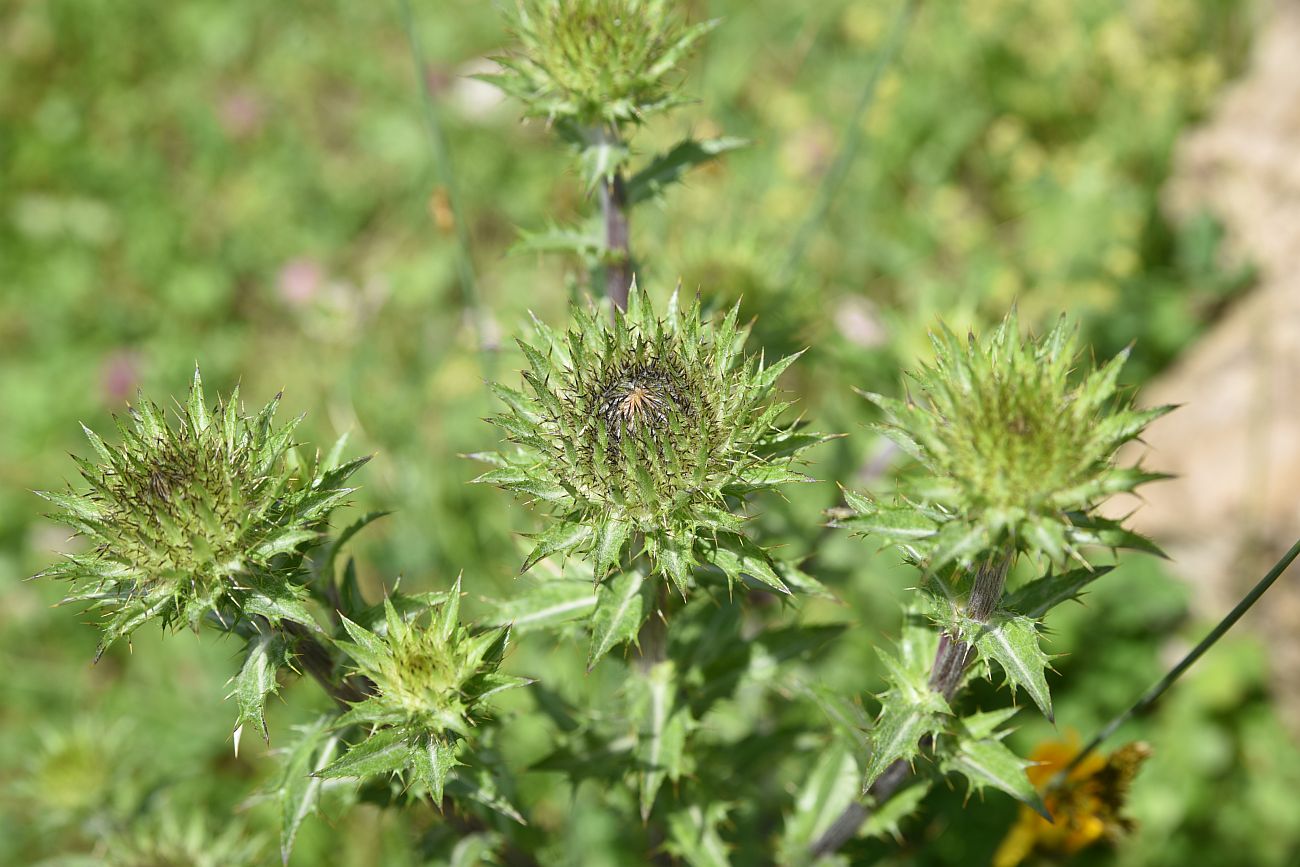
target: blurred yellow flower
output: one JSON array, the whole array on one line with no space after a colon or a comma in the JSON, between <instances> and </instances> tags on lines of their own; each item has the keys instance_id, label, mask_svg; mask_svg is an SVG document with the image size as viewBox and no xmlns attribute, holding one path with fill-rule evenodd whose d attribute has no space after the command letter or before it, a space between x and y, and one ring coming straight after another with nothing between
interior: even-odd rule
<instances>
[{"instance_id":1,"label":"blurred yellow flower","mask_svg":"<svg viewBox=\"0 0 1300 867\"><path fill-rule=\"evenodd\" d=\"M1150 754L1150 746L1141 742L1129 743L1107 756L1094 753L1069 772L1063 781L1052 785L1057 775L1068 767L1080 750L1077 736L1072 734L1063 741L1047 741L1040 744L1030 757L1037 764L1026 771L1030 780L1043 794L1043 801L1055 821L1049 822L1027 806L1021 806L1019 816L995 853L993 867L1017 867L1034 852L1063 855L1074 854L1103 839L1113 841L1133 827L1132 821L1122 815L1130 785L1142 763Z\"/></svg>"}]
</instances>

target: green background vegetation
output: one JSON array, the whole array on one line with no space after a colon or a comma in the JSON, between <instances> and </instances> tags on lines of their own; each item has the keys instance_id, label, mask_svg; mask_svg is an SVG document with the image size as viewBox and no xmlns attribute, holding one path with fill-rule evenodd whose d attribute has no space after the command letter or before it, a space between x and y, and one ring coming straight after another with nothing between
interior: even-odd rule
<instances>
[{"instance_id":1,"label":"green background vegetation","mask_svg":"<svg viewBox=\"0 0 1300 867\"><path fill-rule=\"evenodd\" d=\"M355 452L374 452L358 505L396 509L358 547L360 570L374 596L401 576L405 589L446 589L461 571L471 599L508 595L533 518L502 492L466 484L480 469L457 455L494 446L485 375L510 376L521 365L511 342L530 310L559 323L580 270L558 259L508 253L518 230L573 219L589 206L561 145L466 75L508 42L494 5L475 0L417 3L413 10L437 115L444 125L479 282L475 297L457 281L456 240L422 112L421 93L397 3L192 0L167 5L53 0L6 4L0 12L0 715L0 863L94 863L106 841L123 835L230 836L212 863L238 863L239 835L265 838L261 858L272 859L276 811L257 804L229 818L273 768L259 742L233 758L223 684L234 668L235 644L143 632L90 666L97 635L72 609L53 609L60 587L24 581L68 544L31 492L72 478L67 451L85 452L77 422L103 429L136 390L181 396L197 360L211 389L239 383L252 405L284 388L287 413L308 412L303 439L322 444L349 430ZM835 480L860 488L881 444L861 427L872 415L851 386L893 392L939 316L958 329L995 321L1014 300L1028 322L1071 312L1100 356L1137 341L1128 376L1139 385L1190 343L1247 281L1216 266L1217 229L1209 219L1171 226L1157 204L1176 137L1208 109L1249 49L1250 8L1230 0L997 0L923 7L857 131L861 144L802 258L790 254L899 6L893 2L691 2L691 18L724 17L692 65L688 85L701 102L651 125L638 142L648 150L687 133L740 135L753 141L638 213L632 236L644 283L661 301L677 279L718 307L739 298L768 354L812 347L785 379L819 429L852 434L819 450L811 472L825 482L769 504L760 521L790 552L814 553L813 570L847 605L810 605L804 617L857 624L818 664L816 677L844 691L879 689L872 647L897 629L898 603L913 577L871 543L820 533L820 510L837 503ZM1240 634L1222 644L1152 718L1130 728L1156 748L1130 805L1142 827L1118 852L1127 864L1287 864L1300 855L1300 759L1269 706L1262 647ZM1188 620L1185 588L1155 564L1132 558L1054 621L1059 722L1085 735L1144 688L1167 665L1170 635L1193 639L1205 625ZM293 864L424 864L439 823L361 807L338 820L305 825ZM987 859L1016 812L1000 794L961 810L962 792L943 793L901 846L870 849L888 862L977 863ZM620 863L625 834L589 788L575 795L543 773L521 792L540 828L565 827L548 851L582 853L582 864ZM524 642L513 660L559 683L581 671L581 647ZM272 710L272 742L325 700L305 685ZM807 754L762 759L781 762L793 787L810 761ZM1015 736L1022 751L1053 732L1031 720ZM519 750L541 754L544 732L523 733Z\"/></svg>"}]
</instances>

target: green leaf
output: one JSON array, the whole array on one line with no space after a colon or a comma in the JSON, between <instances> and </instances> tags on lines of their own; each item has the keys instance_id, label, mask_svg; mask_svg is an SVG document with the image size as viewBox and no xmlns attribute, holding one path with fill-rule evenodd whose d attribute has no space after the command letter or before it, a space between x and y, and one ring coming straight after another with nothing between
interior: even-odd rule
<instances>
[{"instance_id":1,"label":"green leaf","mask_svg":"<svg viewBox=\"0 0 1300 867\"><path fill-rule=\"evenodd\" d=\"M1124 548L1146 552L1162 558L1167 556L1154 542L1142 535L1124 528L1120 522L1099 517L1070 512L1071 527L1069 533L1072 541L1078 544L1089 544L1113 548Z\"/></svg>"},{"instance_id":2,"label":"green leaf","mask_svg":"<svg viewBox=\"0 0 1300 867\"><path fill-rule=\"evenodd\" d=\"M524 574L544 558L557 554L567 553L585 543L594 534L592 528L585 524L573 524L565 522L559 522L535 537L535 546L519 571Z\"/></svg>"},{"instance_id":3,"label":"green leaf","mask_svg":"<svg viewBox=\"0 0 1300 867\"><path fill-rule=\"evenodd\" d=\"M501 783L491 768L476 764L470 767L463 766L447 780L446 790L454 799L470 798L521 825L528 825L523 816L501 790Z\"/></svg>"},{"instance_id":4,"label":"green leaf","mask_svg":"<svg viewBox=\"0 0 1300 867\"><path fill-rule=\"evenodd\" d=\"M841 739L837 739L821 750L796 798L793 812L787 817L781 845L787 863L797 863L807 856L807 851L859 793L859 769L849 748Z\"/></svg>"},{"instance_id":5,"label":"green leaf","mask_svg":"<svg viewBox=\"0 0 1300 867\"><path fill-rule=\"evenodd\" d=\"M1005 596L1002 605L1009 610L1039 620L1051 609L1066 601L1078 598L1082 589L1111 570L1110 566L1077 569L1058 574L1049 574L1030 582Z\"/></svg>"},{"instance_id":6,"label":"green leaf","mask_svg":"<svg viewBox=\"0 0 1300 867\"><path fill-rule=\"evenodd\" d=\"M593 578L598 582L604 579L610 570L619 565L619 559L624 545L631 534L632 525L609 517L597 527L595 544L592 552L593 570Z\"/></svg>"},{"instance_id":7,"label":"green leaf","mask_svg":"<svg viewBox=\"0 0 1300 867\"><path fill-rule=\"evenodd\" d=\"M902 822L914 814L930 790L932 783L925 781L910 784L895 793L882 803L876 805L859 832L859 836L865 838L883 838L888 836L898 842L902 841L901 828Z\"/></svg>"},{"instance_id":8,"label":"green leaf","mask_svg":"<svg viewBox=\"0 0 1300 867\"><path fill-rule=\"evenodd\" d=\"M235 687L226 698L235 697L240 711L234 728L234 752L237 758L243 728L246 723L255 723L265 740L269 742L269 733L266 725L264 708L266 696L278 691L277 670L288 663L286 644L278 631L267 629L251 637L247 645L245 659L240 671L231 681Z\"/></svg>"},{"instance_id":9,"label":"green leaf","mask_svg":"<svg viewBox=\"0 0 1300 867\"><path fill-rule=\"evenodd\" d=\"M298 529L285 532L269 540L258 547L253 553L253 559L264 563L277 555L290 553L305 543L318 541L321 537L320 533L314 530L306 529Z\"/></svg>"},{"instance_id":10,"label":"green leaf","mask_svg":"<svg viewBox=\"0 0 1300 867\"><path fill-rule=\"evenodd\" d=\"M278 582L269 580L264 582L258 582L258 586L243 599L243 607L246 613L265 617L274 624L289 621L305 626L313 631L320 632L320 627L307 608L305 602L306 591L301 585Z\"/></svg>"},{"instance_id":11,"label":"green leaf","mask_svg":"<svg viewBox=\"0 0 1300 867\"><path fill-rule=\"evenodd\" d=\"M630 157L630 150L624 142L613 140L599 140L587 143L581 149L579 155L581 171L588 189L592 189L602 181L611 181Z\"/></svg>"},{"instance_id":12,"label":"green leaf","mask_svg":"<svg viewBox=\"0 0 1300 867\"><path fill-rule=\"evenodd\" d=\"M863 792L867 791L886 769L901 759L910 762L919 754L921 739L935 736L945 730L951 713L947 701L929 686L930 672L938 646L938 635L924 621L915 607L908 607L896 654L881 652L880 658L888 673L889 689L879 697L882 709L868 735L871 751L864 770Z\"/></svg>"},{"instance_id":13,"label":"green leaf","mask_svg":"<svg viewBox=\"0 0 1300 867\"><path fill-rule=\"evenodd\" d=\"M429 627L438 638L440 643L444 645L448 643L459 625L459 616L462 579L458 576L456 582L443 602L434 615Z\"/></svg>"},{"instance_id":14,"label":"green leaf","mask_svg":"<svg viewBox=\"0 0 1300 867\"><path fill-rule=\"evenodd\" d=\"M325 779L338 778L354 778L363 779L370 776L395 773L405 769L418 759L413 753L419 752L410 742L406 731L399 728L389 728L376 731L365 740L352 746L334 762L315 772L315 776Z\"/></svg>"},{"instance_id":15,"label":"green leaf","mask_svg":"<svg viewBox=\"0 0 1300 867\"><path fill-rule=\"evenodd\" d=\"M717 829L726 819L728 808L726 804L713 801L706 806L693 805L684 810L675 811L668 818L669 840L666 847L674 855L685 860L692 867L730 867L728 848Z\"/></svg>"},{"instance_id":16,"label":"green leaf","mask_svg":"<svg viewBox=\"0 0 1300 867\"><path fill-rule=\"evenodd\" d=\"M871 727L871 720L858 702L839 695L828 688L819 684L798 684L799 690L817 706L832 724L842 740L853 747L855 758L864 759L870 754L870 744L868 733Z\"/></svg>"},{"instance_id":17,"label":"green leaf","mask_svg":"<svg viewBox=\"0 0 1300 867\"><path fill-rule=\"evenodd\" d=\"M881 712L869 734L871 748L862 783L862 792L867 792L887 769L900 760L910 762L920 753L922 739L934 737L944 731L950 710L944 698L927 687L914 689L900 688L892 689L880 696Z\"/></svg>"},{"instance_id":18,"label":"green leaf","mask_svg":"<svg viewBox=\"0 0 1300 867\"><path fill-rule=\"evenodd\" d=\"M687 139L679 142L668 151L653 157L647 165L632 176L627 185L627 197L630 206L661 195L665 188L680 179L689 169L713 160L725 153L749 145L747 140L731 137L723 137L703 140Z\"/></svg>"},{"instance_id":19,"label":"green leaf","mask_svg":"<svg viewBox=\"0 0 1300 867\"><path fill-rule=\"evenodd\" d=\"M656 664L649 672L642 683L639 703L640 713L640 724L636 754L641 766L640 809L643 821L648 820L658 791L665 779L677 780L681 775L686 737L691 719L686 708L678 702L676 668L670 660Z\"/></svg>"},{"instance_id":20,"label":"green leaf","mask_svg":"<svg viewBox=\"0 0 1300 867\"><path fill-rule=\"evenodd\" d=\"M910 505L904 504L885 505L845 489L844 494L846 502L853 513L849 515L833 515L832 526L845 528L866 535L875 535L894 542L925 539L933 536L940 530L937 523Z\"/></svg>"},{"instance_id":21,"label":"green leaf","mask_svg":"<svg viewBox=\"0 0 1300 867\"><path fill-rule=\"evenodd\" d=\"M300 826L306 818L317 810L324 780L314 774L331 762L340 742L341 733L329 731L330 717L322 717L311 724L297 729L301 733L297 741L287 753L278 782L274 790L281 811L281 853L283 862L287 864Z\"/></svg>"},{"instance_id":22,"label":"green leaf","mask_svg":"<svg viewBox=\"0 0 1300 867\"><path fill-rule=\"evenodd\" d=\"M694 563L693 548L693 538L684 539L664 534L658 537L657 564L662 572L672 581L674 587L682 597L686 597L691 581Z\"/></svg>"},{"instance_id":23,"label":"green leaf","mask_svg":"<svg viewBox=\"0 0 1300 867\"><path fill-rule=\"evenodd\" d=\"M1049 689L1045 673L1050 659L1041 649L1035 621L1025 616L998 609L985 625L969 620L962 624L961 637L972 645L983 659L996 661L1001 667L1013 691L1018 686L1025 689L1049 721L1054 720Z\"/></svg>"},{"instance_id":24,"label":"green leaf","mask_svg":"<svg viewBox=\"0 0 1300 867\"><path fill-rule=\"evenodd\" d=\"M954 748L944 753L940 767L947 773L958 773L965 777L974 790L992 787L1005 792L1033 809L1049 821L1051 817L1024 771L1031 763L1019 758L997 738L973 739L959 737Z\"/></svg>"},{"instance_id":25,"label":"green leaf","mask_svg":"<svg viewBox=\"0 0 1300 867\"><path fill-rule=\"evenodd\" d=\"M596 258L604 248L604 237L596 231L594 225L578 227L566 227L554 225L536 232L521 231L519 239L510 247L509 254L536 253L562 253L574 255L584 260L591 260Z\"/></svg>"},{"instance_id":26,"label":"green leaf","mask_svg":"<svg viewBox=\"0 0 1300 867\"><path fill-rule=\"evenodd\" d=\"M435 805L440 805L443 798L444 786L448 772L458 764L456 757L456 745L430 734L424 736L411 752L411 756L416 779L428 789Z\"/></svg>"},{"instance_id":27,"label":"green leaf","mask_svg":"<svg viewBox=\"0 0 1300 867\"><path fill-rule=\"evenodd\" d=\"M448 867L480 867L497 862L494 856L501 841L501 835L494 833L473 833L461 837L454 847L447 863Z\"/></svg>"},{"instance_id":28,"label":"green leaf","mask_svg":"<svg viewBox=\"0 0 1300 867\"><path fill-rule=\"evenodd\" d=\"M654 586L640 570L631 570L614 576L600 585L597 591L597 599L591 622L592 633L586 670L591 671L599 660L615 646L634 640L653 608Z\"/></svg>"},{"instance_id":29,"label":"green leaf","mask_svg":"<svg viewBox=\"0 0 1300 867\"><path fill-rule=\"evenodd\" d=\"M771 558L764 550L744 536L728 534L719 538L717 545L709 548L706 559L723 572L727 577L729 584L735 584L744 576L748 576L781 593L790 595L790 591L773 568Z\"/></svg>"},{"instance_id":30,"label":"green leaf","mask_svg":"<svg viewBox=\"0 0 1300 867\"><path fill-rule=\"evenodd\" d=\"M340 648L362 666L372 670L381 670L390 653L389 648L377 634L343 616L342 623L352 642L336 641Z\"/></svg>"},{"instance_id":31,"label":"green leaf","mask_svg":"<svg viewBox=\"0 0 1300 867\"><path fill-rule=\"evenodd\" d=\"M511 625L518 632L552 627L560 624L584 619L595 610L599 592L587 581L547 581L509 599L500 601L490 601L487 622L492 625Z\"/></svg>"}]
</instances>

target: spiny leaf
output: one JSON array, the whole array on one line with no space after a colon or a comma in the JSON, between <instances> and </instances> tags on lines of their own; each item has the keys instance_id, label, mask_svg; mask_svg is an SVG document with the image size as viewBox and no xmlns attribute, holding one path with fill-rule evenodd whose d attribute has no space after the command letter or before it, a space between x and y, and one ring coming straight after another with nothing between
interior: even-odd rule
<instances>
[{"instance_id":1,"label":"spiny leaf","mask_svg":"<svg viewBox=\"0 0 1300 867\"><path fill-rule=\"evenodd\" d=\"M520 632L551 627L564 623L585 619L595 610L598 599L598 591L588 581L547 581L509 599L490 603L488 622L493 625L512 625L515 630Z\"/></svg>"},{"instance_id":2,"label":"spiny leaf","mask_svg":"<svg viewBox=\"0 0 1300 867\"><path fill-rule=\"evenodd\" d=\"M535 537L535 546L521 568L521 574L528 571L544 558L558 554L567 553L584 544L593 534L592 528L584 524L570 524L561 522L554 525Z\"/></svg>"},{"instance_id":3,"label":"spiny leaf","mask_svg":"<svg viewBox=\"0 0 1300 867\"><path fill-rule=\"evenodd\" d=\"M720 138L697 140L688 138L679 142L668 151L652 158L650 162L630 179L627 185L627 195L630 206L660 195L666 187L680 180L689 168L709 162L725 153L748 145L748 141L740 138L724 137Z\"/></svg>"},{"instance_id":4,"label":"spiny leaf","mask_svg":"<svg viewBox=\"0 0 1300 867\"><path fill-rule=\"evenodd\" d=\"M311 724L298 729L300 735L286 755L278 782L274 790L281 811L281 860L287 865L299 828L306 817L317 811L323 782L314 772L319 771L331 762L340 742L341 733L329 731L330 717L322 717Z\"/></svg>"},{"instance_id":5,"label":"spiny leaf","mask_svg":"<svg viewBox=\"0 0 1300 867\"><path fill-rule=\"evenodd\" d=\"M669 841L667 847L672 854L683 859L692 867L730 867L729 848L720 835L718 828L726 819L728 805L713 800L706 806L692 805L683 810L674 811L668 818Z\"/></svg>"},{"instance_id":6,"label":"spiny leaf","mask_svg":"<svg viewBox=\"0 0 1300 867\"><path fill-rule=\"evenodd\" d=\"M730 584L734 584L744 576L748 576L781 593L789 595L790 591L773 568L770 556L761 548L744 536L728 535L719 538L718 544L712 548L711 562L724 572Z\"/></svg>"},{"instance_id":7,"label":"spiny leaf","mask_svg":"<svg viewBox=\"0 0 1300 867\"><path fill-rule=\"evenodd\" d=\"M630 523L612 518L601 522L596 531L596 538L592 553L593 569L593 578L597 581L604 579L610 570L616 566L624 546L631 534L632 528Z\"/></svg>"},{"instance_id":8,"label":"spiny leaf","mask_svg":"<svg viewBox=\"0 0 1300 867\"><path fill-rule=\"evenodd\" d=\"M967 779L974 791L990 786L1006 793L1032 808L1050 822L1051 817L1025 772L1030 763L1019 758L997 738L971 739L959 737L954 748L944 752L941 767L945 773L958 773Z\"/></svg>"},{"instance_id":9,"label":"spiny leaf","mask_svg":"<svg viewBox=\"0 0 1300 867\"><path fill-rule=\"evenodd\" d=\"M398 728L377 730L360 743L351 746L342 756L317 772L313 775L323 779L340 778L354 778L363 779L370 776L391 774L405 769L416 760L413 747L405 730Z\"/></svg>"},{"instance_id":10,"label":"spiny leaf","mask_svg":"<svg viewBox=\"0 0 1300 867\"><path fill-rule=\"evenodd\" d=\"M902 840L901 826L904 821L915 813L930 790L932 784L928 781L918 781L906 786L883 802L876 805L859 832L859 836L865 838L883 838L887 836L898 842Z\"/></svg>"},{"instance_id":11,"label":"spiny leaf","mask_svg":"<svg viewBox=\"0 0 1300 867\"><path fill-rule=\"evenodd\" d=\"M427 735L410 751L416 779L427 788L435 805L440 805L443 797L444 785L449 771L457 764L455 745L433 735Z\"/></svg>"},{"instance_id":12,"label":"spiny leaf","mask_svg":"<svg viewBox=\"0 0 1300 867\"><path fill-rule=\"evenodd\" d=\"M264 740L270 741L265 718L265 700L267 695L279 691L276 675L279 668L287 664L287 648L279 631L267 629L249 639L244 662L239 672L232 680L234 687L228 698L234 696L240 709L234 728L234 752L237 757L243 726L248 723L255 723Z\"/></svg>"},{"instance_id":13,"label":"spiny leaf","mask_svg":"<svg viewBox=\"0 0 1300 867\"><path fill-rule=\"evenodd\" d=\"M882 705L881 712L869 734L871 750L862 782L862 791L866 793L885 771L896 762L901 760L911 762L920 752L920 743L923 738L932 737L944 731L950 709L942 696L926 687L922 690L897 688L889 690L880 697Z\"/></svg>"},{"instance_id":14,"label":"spiny leaf","mask_svg":"<svg viewBox=\"0 0 1300 867\"><path fill-rule=\"evenodd\" d=\"M1041 650L1035 620L999 609L985 625L970 620L962 626L962 637L971 644L983 659L995 661L1000 665L1013 691L1018 686L1024 688L1049 720L1054 720L1050 693L1045 674L1050 658Z\"/></svg>"},{"instance_id":15,"label":"spiny leaf","mask_svg":"<svg viewBox=\"0 0 1300 867\"><path fill-rule=\"evenodd\" d=\"M1042 618L1049 610L1066 601L1078 598L1082 589L1114 568L1109 566L1082 568L1058 574L1049 574L1030 582L1005 596L1003 600L1004 607L1010 611L1035 619Z\"/></svg>"},{"instance_id":16,"label":"spiny leaf","mask_svg":"<svg viewBox=\"0 0 1300 867\"><path fill-rule=\"evenodd\" d=\"M597 592L597 599L591 622L592 633L586 670L591 671L598 661L615 646L634 640L641 626L651 614L655 590L641 570L630 570L614 576L600 585Z\"/></svg>"},{"instance_id":17,"label":"spiny leaf","mask_svg":"<svg viewBox=\"0 0 1300 867\"><path fill-rule=\"evenodd\" d=\"M919 617L919 610L914 605L906 611L903 631L896 654L882 651L880 658L888 673L890 688L880 697L881 710L868 736L871 749L864 771L863 792L867 791L890 766L899 760L911 761L919 754L922 739L932 737L943 731L951 714L947 701L930 687L930 670L938 645L938 636Z\"/></svg>"}]
</instances>

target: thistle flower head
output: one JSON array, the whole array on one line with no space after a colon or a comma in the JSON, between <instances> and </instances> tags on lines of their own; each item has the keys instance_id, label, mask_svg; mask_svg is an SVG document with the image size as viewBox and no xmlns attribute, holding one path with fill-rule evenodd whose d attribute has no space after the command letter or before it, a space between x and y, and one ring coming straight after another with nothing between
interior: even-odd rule
<instances>
[{"instance_id":1,"label":"thistle flower head","mask_svg":"<svg viewBox=\"0 0 1300 867\"><path fill-rule=\"evenodd\" d=\"M736 307L716 327L702 319L698 299L683 308L675 295L665 318L656 317L644 292L633 285L626 313L614 310L612 323L598 309L574 309L575 327L562 337L536 322L536 345L520 342L530 366L523 374L528 392L493 386L512 411L492 419L518 447L512 453L484 456L499 466L479 479L549 504L559 522L539 537L524 571L546 556L576 551L591 557L598 580L604 577L629 545L633 556L643 547L654 565L685 594L695 563L709 563L734 580L743 573L785 591L764 553L745 537L739 509L746 494L809 478L790 468L797 455L823 438L776 422L790 404L773 398L774 382L795 356L770 365L743 352L748 329L738 326Z\"/></svg>"},{"instance_id":2,"label":"thistle flower head","mask_svg":"<svg viewBox=\"0 0 1300 867\"><path fill-rule=\"evenodd\" d=\"M450 593L403 599L402 609L386 598L382 620L372 630L343 618L350 640L338 644L354 663L354 672L374 685L371 696L357 703L335 723L340 728L359 723L373 727L370 736L320 773L326 778L409 772L440 800L446 775L455 765L459 745L486 717L486 700L491 695L532 682L499 672L509 641L510 627L475 632L459 624L460 581Z\"/></svg>"},{"instance_id":3,"label":"thistle flower head","mask_svg":"<svg viewBox=\"0 0 1300 867\"><path fill-rule=\"evenodd\" d=\"M684 101L675 91L673 74L694 43L714 26L712 22L688 27L672 10L670 0L523 0L518 7L516 29L521 49L517 54L498 59L505 71L501 75L485 77L524 103L527 113L581 129L613 127L625 122L639 122L648 114L675 106Z\"/></svg>"},{"instance_id":4,"label":"thistle flower head","mask_svg":"<svg viewBox=\"0 0 1300 867\"><path fill-rule=\"evenodd\" d=\"M920 392L901 400L866 394L884 413L883 432L919 461L921 473L905 483L902 503L888 507L851 494L852 512L841 523L897 541L912 558L935 569L955 560L967 565L984 552L1010 549L1044 555L1053 560L1080 556L1078 547L1091 544L1151 548L1150 542L1093 513L1110 494L1133 491L1140 484L1163 477L1138 468L1116 466L1115 452L1170 407L1138 411L1117 395L1117 381L1127 350L1098 369L1073 370L1078 358L1075 331L1063 319L1042 338L1022 338L1013 312L987 338L962 341L945 328L932 337L936 360L910 375Z\"/></svg>"},{"instance_id":5,"label":"thistle flower head","mask_svg":"<svg viewBox=\"0 0 1300 867\"><path fill-rule=\"evenodd\" d=\"M158 406L143 401L131 410L131 426L118 421L121 444L112 447L86 428L97 462L76 458L85 489L41 494L59 509L52 517L74 528L89 545L43 574L74 582L68 601L88 601L103 614L104 646L155 616L168 625L196 625L210 611L223 623L242 614L259 614L276 621L284 617L311 621L301 608L302 587L287 580L294 558L317 541L327 513L355 489L342 486L364 459L334 468L303 468L291 450L295 422L277 428L272 421L279 397L252 418L241 413L237 392L210 409L206 403L197 369L190 395L173 425Z\"/></svg>"}]
</instances>

